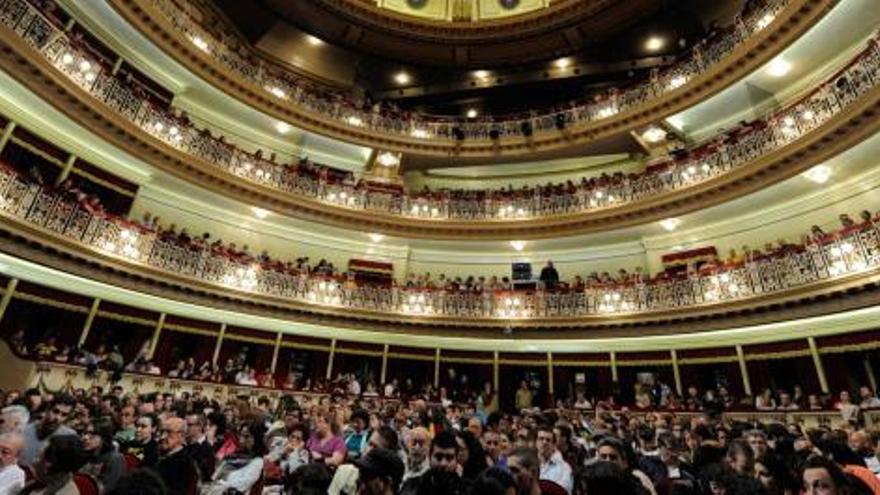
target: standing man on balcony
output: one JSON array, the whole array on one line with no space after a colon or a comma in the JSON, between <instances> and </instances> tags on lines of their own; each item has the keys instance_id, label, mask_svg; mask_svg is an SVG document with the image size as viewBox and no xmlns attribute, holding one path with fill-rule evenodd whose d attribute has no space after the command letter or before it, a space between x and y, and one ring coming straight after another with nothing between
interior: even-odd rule
<instances>
[{"instance_id":1,"label":"standing man on balcony","mask_svg":"<svg viewBox=\"0 0 880 495\"><path fill-rule=\"evenodd\" d=\"M550 291L555 290L559 282L559 276L558 272L555 268L552 261L548 261L546 266L542 270L540 274L540 280L544 286L545 289Z\"/></svg>"}]
</instances>

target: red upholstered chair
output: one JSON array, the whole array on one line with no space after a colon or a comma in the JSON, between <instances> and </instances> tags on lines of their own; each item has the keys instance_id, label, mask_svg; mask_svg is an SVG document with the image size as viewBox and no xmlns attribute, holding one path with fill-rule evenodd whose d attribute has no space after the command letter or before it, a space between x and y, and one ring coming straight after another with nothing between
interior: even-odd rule
<instances>
[{"instance_id":1,"label":"red upholstered chair","mask_svg":"<svg viewBox=\"0 0 880 495\"><path fill-rule=\"evenodd\" d=\"M25 481L28 482L33 481L35 478L35 472L32 466L20 466L22 465L18 466L24 471L25 475Z\"/></svg>"},{"instance_id":2,"label":"red upholstered chair","mask_svg":"<svg viewBox=\"0 0 880 495\"><path fill-rule=\"evenodd\" d=\"M100 495L100 489L98 481L93 477L87 474L81 473L74 473L73 480L78 490L80 495Z\"/></svg>"},{"instance_id":3,"label":"red upholstered chair","mask_svg":"<svg viewBox=\"0 0 880 495\"><path fill-rule=\"evenodd\" d=\"M568 495L568 492L561 486L553 481L547 480L539 480L539 484L541 491L542 495Z\"/></svg>"}]
</instances>

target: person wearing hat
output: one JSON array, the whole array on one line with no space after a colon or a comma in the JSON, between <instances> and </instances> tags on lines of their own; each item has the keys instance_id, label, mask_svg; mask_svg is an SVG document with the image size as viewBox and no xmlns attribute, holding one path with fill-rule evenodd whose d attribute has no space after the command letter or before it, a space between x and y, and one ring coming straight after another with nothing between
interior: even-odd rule
<instances>
[{"instance_id":1,"label":"person wearing hat","mask_svg":"<svg viewBox=\"0 0 880 495\"><path fill-rule=\"evenodd\" d=\"M396 495L404 473L404 464L398 453L392 450L383 448L373 448L365 455L354 462L359 471L359 475L357 483L357 495Z\"/></svg>"}]
</instances>

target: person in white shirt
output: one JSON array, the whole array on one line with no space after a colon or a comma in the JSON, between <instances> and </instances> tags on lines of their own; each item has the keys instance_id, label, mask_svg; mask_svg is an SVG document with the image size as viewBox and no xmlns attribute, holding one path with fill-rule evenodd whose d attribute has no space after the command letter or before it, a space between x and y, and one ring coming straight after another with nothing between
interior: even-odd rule
<instances>
[{"instance_id":1,"label":"person in white shirt","mask_svg":"<svg viewBox=\"0 0 880 495\"><path fill-rule=\"evenodd\" d=\"M14 432L0 434L0 495L12 495L17 493L24 486L26 478L24 472L18 465L18 457L23 445L23 437L18 433Z\"/></svg>"},{"instance_id":2,"label":"person in white shirt","mask_svg":"<svg viewBox=\"0 0 880 495\"><path fill-rule=\"evenodd\" d=\"M867 386L862 386L859 391L861 400L860 405L861 410L869 409L875 409L880 408L880 398L878 398L871 388Z\"/></svg>"},{"instance_id":3,"label":"person in white shirt","mask_svg":"<svg viewBox=\"0 0 880 495\"><path fill-rule=\"evenodd\" d=\"M542 425L537 430L537 435L536 448L537 446L540 465L540 479L550 481L562 487L570 494L573 488L573 479L572 470L569 464L563 459L562 455L557 448L557 440L554 430L551 425Z\"/></svg>"}]
</instances>

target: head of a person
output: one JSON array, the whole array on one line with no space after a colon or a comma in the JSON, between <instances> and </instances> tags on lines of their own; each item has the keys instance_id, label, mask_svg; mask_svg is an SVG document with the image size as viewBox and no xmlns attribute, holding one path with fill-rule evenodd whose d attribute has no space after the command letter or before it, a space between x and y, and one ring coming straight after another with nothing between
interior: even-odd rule
<instances>
[{"instance_id":1,"label":"head of a person","mask_svg":"<svg viewBox=\"0 0 880 495\"><path fill-rule=\"evenodd\" d=\"M133 428L136 420L136 411L134 405L130 404L126 404L120 409L119 418L120 423L123 428Z\"/></svg>"},{"instance_id":2,"label":"head of a person","mask_svg":"<svg viewBox=\"0 0 880 495\"><path fill-rule=\"evenodd\" d=\"M292 488L291 492L300 495L324 495L328 493L328 489L332 479L332 474L329 467L325 464L315 463L311 463L302 466L295 471L292 475L289 484Z\"/></svg>"},{"instance_id":3,"label":"head of a person","mask_svg":"<svg viewBox=\"0 0 880 495\"><path fill-rule=\"evenodd\" d=\"M399 437L396 431L387 425L383 425L373 431L364 450L364 454L375 448L382 448L396 451L399 449L400 445Z\"/></svg>"},{"instance_id":4,"label":"head of a person","mask_svg":"<svg viewBox=\"0 0 880 495\"><path fill-rule=\"evenodd\" d=\"M350 423L352 428L355 432L359 433L365 430L369 424L370 419L368 413L364 410L360 409L353 412L350 419Z\"/></svg>"},{"instance_id":5,"label":"head of a person","mask_svg":"<svg viewBox=\"0 0 880 495\"><path fill-rule=\"evenodd\" d=\"M135 421L135 439L139 442L144 444L149 442L155 438L158 422L158 417L154 414L143 414Z\"/></svg>"},{"instance_id":6,"label":"head of a person","mask_svg":"<svg viewBox=\"0 0 880 495\"><path fill-rule=\"evenodd\" d=\"M557 451L556 438L553 427L546 424L538 425L536 439L536 447L541 458L548 459Z\"/></svg>"},{"instance_id":7,"label":"head of a person","mask_svg":"<svg viewBox=\"0 0 880 495\"><path fill-rule=\"evenodd\" d=\"M534 489L538 484L540 469L537 450L532 448L520 447L512 450L507 460L508 464L508 470L514 479L516 484L516 492L520 495L527 495L533 493Z\"/></svg>"},{"instance_id":8,"label":"head of a person","mask_svg":"<svg viewBox=\"0 0 880 495\"><path fill-rule=\"evenodd\" d=\"M641 493L634 478L627 473L617 462L598 460L588 464L578 471L575 476L576 492L588 495L601 494L626 495L634 495Z\"/></svg>"},{"instance_id":9,"label":"head of a person","mask_svg":"<svg viewBox=\"0 0 880 495\"><path fill-rule=\"evenodd\" d=\"M38 427L40 437L44 438L56 431L58 427L65 423L71 416L76 406L76 399L72 396L66 393L58 393L54 398L50 406L43 416Z\"/></svg>"},{"instance_id":10,"label":"head of a person","mask_svg":"<svg viewBox=\"0 0 880 495\"><path fill-rule=\"evenodd\" d=\"M624 447L621 441L616 438L608 436L603 438L598 442L596 450L596 459L599 461L603 461L616 464L622 469L626 469L627 465Z\"/></svg>"},{"instance_id":11,"label":"head of a person","mask_svg":"<svg viewBox=\"0 0 880 495\"><path fill-rule=\"evenodd\" d=\"M21 434L17 432L6 432L4 433L0 433L0 468L17 464L19 455L23 447L23 438Z\"/></svg>"},{"instance_id":12,"label":"head of a person","mask_svg":"<svg viewBox=\"0 0 880 495\"><path fill-rule=\"evenodd\" d=\"M4 407L0 413L0 433L18 432L22 432L24 428L27 424L30 418L30 411L24 405L17 404Z\"/></svg>"},{"instance_id":13,"label":"head of a person","mask_svg":"<svg viewBox=\"0 0 880 495\"><path fill-rule=\"evenodd\" d=\"M338 424L331 413L324 411L320 411L315 416L315 430L319 437L326 438L337 434L339 430Z\"/></svg>"},{"instance_id":14,"label":"head of a person","mask_svg":"<svg viewBox=\"0 0 880 495\"><path fill-rule=\"evenodd\" d=\"M160 429L159 440L159 447L162 452L167 453L171 453L175 452L184 446L186 439L187 424L184 419L177 417L170 417L163 421Z\"/></svg>"},{"instance_id":15,"label":"head of a person","mask_svg":"<svg viewBox=\"0 0 880 495\"><path fill-rule=\"evenodd\" d=\"M83 444L79 436L73 435L57 435L49 438L48 443L39 460L36 467L38 478L59 474L72 473L78 470L83 464L85 460Z\"/></svg>"},{"instance_id":16,"label":"head of a person","mask_svg":"<svg viewBox=\"0 0 880 495\"><path fill-rule=\"evenodd\" d=\"M83 446L86 452L92 455L99 455L107 453L113 450L113 436L115 428L113 422L108 418L99 418L92 421L85 429L82 436Z\"/></svg>"},{"instance_id":17,"label":"head of a person","mask_svg":"<svg viewBox=\"0 0 880 495\"><path fill-rule=\"evenodd\" d=\"M220 437L226 433L227 423L225 415L223 413L214 411L206 415L206 434L210 433L216 437Z\"/></svg>"},{"instance_id":18,"label":"head of a person","mask_svg":"<svg viewBox=\"0 0 880 495\"><path fill-rule=\"evenodd\" d=\"M473 415L468 421L467 428L476 439L481 439L483 431L483 425L479 417Z\"/></svg>"},{"instance_id":19,"label":"head of a person","mask_svg":"<svg viewBox=\"0 0 880 495\"><path fill-rule=\"evenodd\" d=\"M730 469L739 474L744 475L751 475L754 469L755 457L754 451L747 441L740 439L733 439L728 446L726 456L726 461Z\"/></svg>"},{"instance_id":20,"label":"head of a person","mask_svg":"<svg viewBox=\"0 0 880 495\"><path fill-rule=\"evenodd\" d=\"M389 449L379 448L374 448L355 462L359 472L357 487L357 495L392 495L397 493L397 489L400 485L405 469L403 462L397 452Z\"/></svg>"},{"instance_id":21,"label":"head of a person","mask_svg":"<svg viewBox=\"0 0 880 495\"><path fill-rule=\"evenodd\" d=\"M484 495L517 495L517 486L516 481L510 472L504 470L498 467L493 467L481 473L471 485L471 493Z\"/></svg>"},{"instance_id":22,"label":"head of a person","mask_svg":"<svg viewBox=\"0 0 880 495\"><path fill-rule=\"evenodd\" d=\"M430 433L426 428L420 426L411 430L407 440L407 451L412 464L418 465L424 462L428 457L430 442Z\"/></svg>"},{"instance_id":23,"label":"head of a person","mask_svg":"<svg viewBox=\"0 0 880 495\"><path fill-rule=\"evenodd\" d=\"M442 431L433 438L431 442L430 457L430 465L432 469L442 470L452 472L457 472L458 464L458 453L459 447L455 435L449 431Z\"/></svg>"},{"instance_id":24,"label":"head of a person","mask_svg":"<svg viewBox=\"0 0 880 495\"><path fill-rule=\"evenodd\" d=\"M851 493L851 483L842 469L833 461L827 458L816 455L812 455L802 465L800 469L801 493L804 495L847 495Z\"/></svg>"},{"instance_id":25,"label":"head of a person","mask_svg":"<svg viewBox=\"0 0 880 495\"><path fill-rule=\"evenodd\" d=\"M754 454L755 459L763 459L766 455L769 449L767 434L760 430L751 430L746 433L745 437Z\"/></svg>"},{"instance_id":26,"label":"head of a person","mask_svg":"<svg viewBox=\"0 0 880 495\"><path fill-rule=\"evenodd\" d=\"M165 495L169 492L162 478L157 471L150 469L137 469L121 476L113 489L106 492L106 495Z\"/></svg>"},{"instance_id":27,"label":"head of a person","mask_svg":"<svg viewBox=\"0 0 880 495\"><path fill-rule=\"evenodd\" d=\"M488 430L483 434L482 443L483 447L487 455L493 460L497 460L500 454L500 434L494 430Z\"/></svg>"},{"instance_id":28,"label":"head of a person","mask_svg":"<svg viewBox=\"0 0 880 495\"><path fill-rule=\"evenodd\" d=\"M864 430L854 430L849 435L849 445L852 450L863 455L870 455L873 453L874 449L873 441L870 435Z\"/></svg>"},{"instance_id":29,"label":"head of a person","mask_svg":"<svg viewBox=\"0 0 880 495\"><path fill-rule=\"evenodd\" d=\"M204 415L199 413L188 414L185 419L186 423L186 443L198 443L205 433L206 419Z\"/></svg>"},{"instance_id":30,"label":"head of a person","mask_svg":"<svg viewBox=\"0 0 880 495\"><path fill-rule=\"evenodd\" d=\"M265 455L267 450L265 443L266 430L266 426L263 420L254 419L240 424L238 428L239 447L255 457Z\"/></svg>"}]
</instances>

